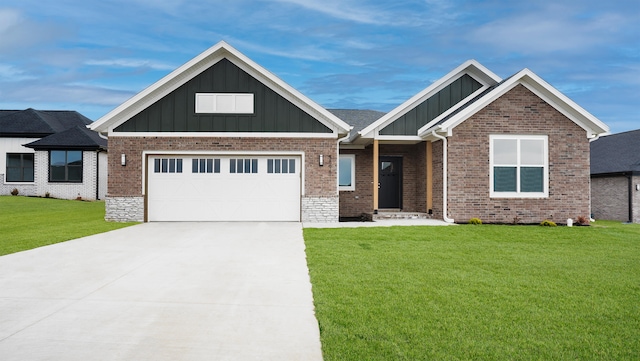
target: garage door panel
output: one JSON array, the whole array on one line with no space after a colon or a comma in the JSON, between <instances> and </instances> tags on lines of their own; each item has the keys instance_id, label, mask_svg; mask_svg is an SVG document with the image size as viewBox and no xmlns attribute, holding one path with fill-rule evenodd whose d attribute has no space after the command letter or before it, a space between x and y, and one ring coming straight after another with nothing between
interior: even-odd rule
<instances>
[{"instance_id":1,"label":"garage door panel","mask_svg":"<svg viewBox=\"0 0 640 361\"><path fill-rule=\"evenodd\" d=\"M300 190L301 185L299 157L285 157L288 163L293 158L295 162L294 173L268 173L267 161L275 157L241 156L245 159L250 159L253 168L257 165L257 173L230 173L230 164L238 157L220 158L219 173L192 173L192 162L190 157L183 157L183 173L155 173L152 169L148 176L148 221L300 221ZM252 172L251 167L245 168L246 162L238 162L243 165L242 170Z\"/></svg>"}]
</instances>

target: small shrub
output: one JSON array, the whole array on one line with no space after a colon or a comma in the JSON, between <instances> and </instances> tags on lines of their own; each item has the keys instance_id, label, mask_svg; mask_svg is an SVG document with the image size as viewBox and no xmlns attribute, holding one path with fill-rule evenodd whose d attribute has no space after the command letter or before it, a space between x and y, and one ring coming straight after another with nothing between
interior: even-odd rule
<instances>
[{"instance_id":1,"label":"small shrub","mask_svg":"<svg viewBox=\"0 0 640 361\"><path fill-rule=\"evenodd\" d=\"M46 192L44 196L46 198L50 198L51 196L49 192Z\"/></svg>"},{"instance_id":2,"label":"small shrub","mask_svg":"<svg viewBox=\"0 0 640 361\"><path fill-rule=\"evenodd\" d=\"M481 219L477 218L471 218L468 222L468 224L477 225L481 225L482 223Z\"/></svg>"},{"instance_id":3,"label":"small shrub","mask_svg":"<svg viewBox=\"0 0 640 361\"><path fill-rule=\"evenodd\" d=\"M587 217L583 216L580 216L576 218L575 224L581 226L586 226L590 225L590 221Z\"/></svg>"},{"instance_id":4,"label":"small shrub","mask_svg":"<svg viewBox=\"0 0 640 361\"><path fill-rule=\"evenodd\" d=\"M558 225L554 222L549 220L545 220L540 223L540 226L551 227L555 227Z\"/></svg>"},{"instance_id":5,"label":"small shrub","mask_svg":"<svg viewBox=\"0 0 640 361\"><path fill-rule=\"evenodd\" d=\"M16 188L15 188L11 191L11 195L16 196L19 194L19 190Z\"/></svg>"}]
</instances>

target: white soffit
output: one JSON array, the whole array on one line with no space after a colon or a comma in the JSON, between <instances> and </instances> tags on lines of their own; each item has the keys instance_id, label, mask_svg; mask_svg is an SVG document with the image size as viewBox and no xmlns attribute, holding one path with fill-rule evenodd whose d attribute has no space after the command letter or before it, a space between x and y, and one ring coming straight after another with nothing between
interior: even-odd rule
<instances>
[{"instance_id":1,"label":"white soffit","mask_svg":"<svg viewBox=\"0 0 640 361\"><path fill-rule=\"evenodd\" d=\"M90 129L100 132L110 132L136 114L150 106L155 102L170 93L224 58L228 59L244 71L250 74L280 95L307 112L336 133L345 134L349 132L352 127L283 81L267 70L251 60L225 42L221 41L197 56L111 111L90 125Z\"/></svg>"},{"instance_id":2,"label":"white soffit","mask_svg":"<svg viewBox=\"0 0 640 361\"><path fill-rule=\"evenodd\" d=\"M499 83L502 79L474 59L465 62L423 90L359 132L360 137L373 138L376 136L375 132L396 120L423 102L430 97L456 80L464 74L468 74L478 81L483 85L482 90L489 86ZM452 109L458 107L454 106Z\"/></svg>"}]
</instances>

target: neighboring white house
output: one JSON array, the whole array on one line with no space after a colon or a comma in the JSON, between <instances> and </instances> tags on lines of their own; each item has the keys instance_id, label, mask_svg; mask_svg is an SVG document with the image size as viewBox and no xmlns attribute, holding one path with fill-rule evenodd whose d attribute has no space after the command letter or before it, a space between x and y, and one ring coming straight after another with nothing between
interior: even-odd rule
<instances>
[{"instance_id":1,"label":"neighboring white house","mask_svg":"<svg viewBox=\"0 0 640 361\"><path fill-rule=\"evenodd\" d=\"M86 127L92 121L75 111L42 111L30 109L20 111L0 110L0 195L9 195L16 189L19 195L34 196L48 196L56 198L93 200L104 199L106 192L107 168L107 140Z\"/></svg>"}]
</instances>

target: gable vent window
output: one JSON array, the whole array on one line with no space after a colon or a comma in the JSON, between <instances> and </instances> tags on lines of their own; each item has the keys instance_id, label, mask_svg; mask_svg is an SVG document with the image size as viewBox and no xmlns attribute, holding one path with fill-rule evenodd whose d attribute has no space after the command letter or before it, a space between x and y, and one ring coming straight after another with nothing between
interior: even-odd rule
<instances>
[{"instance_id":1,"label":"gable vent window","mask_svg":"<svg viewBox=\"0 0 640 361\"><path fill-rule=\"evenodd\" d=\"M154 173L182 173L183 167L183 159L169 158L164 158L160 159L154 159Z\"/></svg>"},{"instance_id":2,"label":"gable vent window","mask_svg":"<svg viewBox=\"0 0 640 361\"><path fill-rule=\"evenodd\" d=\"M267 173L287 173L294 174L296 171L295 163L295 159L267 159Z\"/></svg>"},{"instance_id":3,"label":"gable vent window","mask_svg":"<svg viewBox=\"0 0 640 361\"><path fill-rule=\"evenodd\" d=\"M254 114L254 94L250 93L196 93L195 97L195 113L231 114Z\"/></svg>"},{"instance_id":4,"label":"gable vent window","mask_svg":"<svg viewBox=\"0 0 640 361\"><path fill-rule=\"evenodd\" d=\"M220 173L220 159L192 159L192 173Z\"/></svg>"},{"instance_id":5,"label":"gable vent window","mask_svg":"<svg viewBox=\"0 0 640 361\"><path fill-rule=\"evenodd\" d=\"M230 173L258 173L258 159L230 159Z\"/></svg>"}]
</instances>

